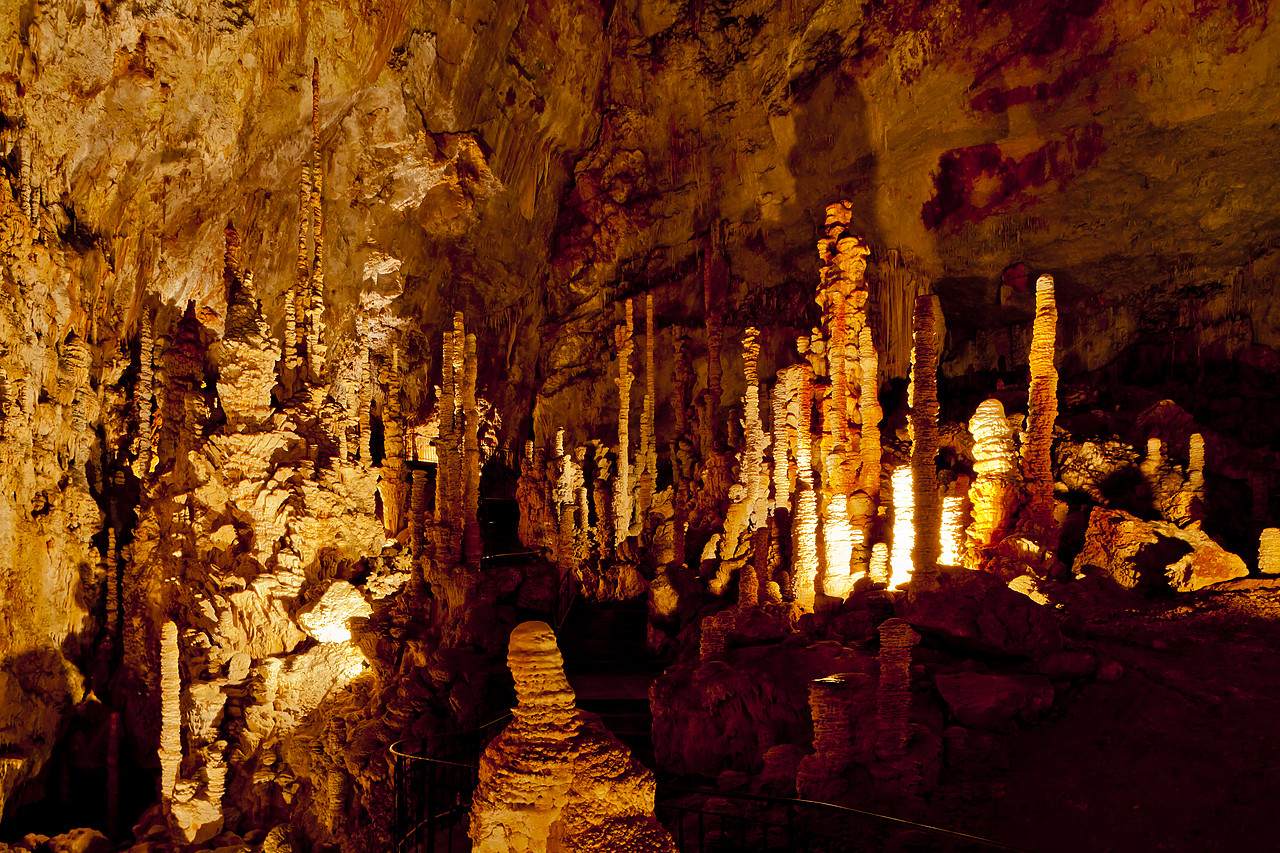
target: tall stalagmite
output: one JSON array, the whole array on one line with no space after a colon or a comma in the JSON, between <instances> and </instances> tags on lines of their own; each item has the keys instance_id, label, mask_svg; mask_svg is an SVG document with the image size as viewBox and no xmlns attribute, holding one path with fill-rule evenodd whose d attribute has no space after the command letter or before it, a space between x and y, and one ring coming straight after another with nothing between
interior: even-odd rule
<instances>
[{"instance_id":1,"label":"tall stalagmite","mask_svg":"<svg viewBox=\"0 0 1280 853\"><path fill-rule=\"evenodd\" d=\"M616 381L619 394L619 418L618 423L617 474L614 493L615 545L619 545L629 537L633 517L630 445L630 419L632 375L631 360L634 347L633 304L631 299L627 299L624 308L624 323L615 328L615 341L618 351L618 365L619 375Z\"/></svg>"},{"instance_id":2,"label":"tall stalagmite","mask_svg":"<svg viewBox=\"0 0 1280 853\"><path fill-rule=\"evenodd\" d=\"M815 599L815 583L819 566L817 546L817 497L813 478L811 421L813 376L808 364L799 365L798 402L799 421L797 425L798 441L796 454L799 484L793 528L793 559L791 583L795 601L803 608L812 610Z\"/></svg>"},{"instance_id":3,"label":"tall stalagmite","mask_svg":"<svg viewBox=\"0 0 1280 853\"><path fill-rule=\"evenodd\" d=\"M1040 573L1048 570L1057 548L1059 532L1054 517L1053 475L1051 467L1051 446L1057 415L1057 395L1058 375L1054 364L1057 318L1053 277L1041 274L1036 283L1036 310L1030 356L1030 384L1028 400L1028 439L1022 450L1022 463L1028 498L1027 513L1029 531L1039 548Z\"/></svg>"},{"instance_id":4,"label":"tall stalagmite","mask_svg":"<svg viewBox=\"0 0 1280 853\"><path fill-rule=\"evenodd\" d=\"M638 513L643 525L647 523L648 513L652 506L657 470L657 461L654 418L655 414L656 378L654 351L655 345L654 296L650 293L645 296L646 329L645 352L645 376L646 388L641 419L641 444L638 462L640 466L639 499Z\"/></svg>"},{"instance_id":5,"label":"tall stalagmite","mask_svg":"<svg viewBox=\"0 0 1280 853\"><path fill-rule=\"evenodd\" d=\"M479 441L479 411L477 403L477 362L476 339L475 334L467 334L464 339L464 368L462 382L462 409L464 414L463 457L465 480L463 487L463 538L465 559L468 565L478 568L483 552L481 533L478 521L479 493L481 467Z\"/></svg>"},{"instance_id":6,"label":"tall stalagmite","mask_svg":"<svg viewBox=\"0 0 1280 853\"><path fill-rule=\"evenodd\" d=\"M909 401L912 438L912 475L915 539L912 561L914 565L912 589L929 589L936 581L936 570L941 548L941 506L936 474L936 460L938 449L938 418L937 379L939 344L936 332L940 310L937 296L925 294L917 297L916 304Z\"/></svg>"},{"instance_id":7,"label":"tall stalagmite","mask_svg":"<svg viewBox=\"0 0 1280 853\"><path fill-rule=\"evenodd\" d=\"M393 342L392 351L384 361L384 374L382 378L385 389L383 413L384 443L384 453L378 490L382 498L384 528L389 537L395 537L403 527L404 511L404 450L402 413L400 396L402 381L398 348Z\"/></svg>"},{"instance_id":8,"label":"tall stalagmite","mask_svg":"<svg viewBox=\"0 0 1280 853\"><path fill-rule=\"evenodd\" d=\"M312 87L313 102L312 115L312 182L310 199L313 251L310 278L307 291L307 341L309 368L312 380L319 382L323 372L326 352L324 341L323 317L324 307L324 258L322 204L323 174L319 136L320 125L319 114L319 62L317 57L313 62Z\"/></svg>"},{"instance_id":9,"label":"tall stalagmite","mask_svg":"<svg viewBox=\"0 0 1280 853\"><path fill-rule=\"evenodd\" d=\"M739 482L732 491L733 498L726 519L720 554L722 560L729 560L742 555L746 544L745 536L750 531L762 527L766 522L768 511L769 472L764 460L769 441L760 417L760 400L757 367L759 349L757 328L749 327L743 332L743 362L746 382L743 401L745 450L740 467Z\"/></svg>"},{"instance_id":10,"label":"tall stalagmite","mask_svg":"<svg viewBox=\"0 0 1280 853\"><path fill-rule=\"evenodd\" d=\"M161 801L168 807L172 799L182 759L181 677L179 667L178 626L174 621L165 621L161 627L160 644L160 716L161 728L159 740L160 786Z\"/></svg>"}]
</instances>

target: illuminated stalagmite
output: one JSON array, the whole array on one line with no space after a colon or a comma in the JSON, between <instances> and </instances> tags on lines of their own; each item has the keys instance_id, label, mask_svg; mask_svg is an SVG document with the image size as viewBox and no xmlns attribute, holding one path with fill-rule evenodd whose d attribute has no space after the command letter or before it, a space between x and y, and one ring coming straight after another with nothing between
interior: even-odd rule
<instances>
[{"instance_id":1,"label":"illuminated stalagmite","mask_svg":"<svg viewBox=\"0 0 1280 853\"><path fill-rule=\"evenodd\" d=\"M972 521L967 531L966 567L974 569L986 569L990 558L989 552L1005 535L1020 486L1012 429L999 400L989 399L979 405L969 425L974 441L974 463L975 481L968 492L972 508Z\"/></svg>"},{"instance_id":2,"label":"illuminated stalagmite","mask_svg":"<svg viewBox=\"0 0 1280 853\"><path fill-rule=\"evenodd\" d=\"M152 448L154 405L153 401L154 371L154 344L151 313L145 306L142 312L140 323L140 371L135 391L138 425L138 447L136 458L135 474L140 478L145 477L150 470Z\"/></svg>"},{"instance_id":3,"label":"illuminated stalagmite","mask_svg":"<svg viewBox=\"0 0 1280 853\"><path fill-rule=\"evenodd\" d=\"M383 412L384 440L384 454L378 491L382 499L384 526L389 537L395 537L402 529L405 492L403 481L404 450L401 396L402 377L400 368L398 348L393 344L392 352L384 358L382 382L385 389Z\"/></svg>"},{"instance_id":4,"label":"illuminated stalagmite","mask_svg":"<svg viewBox=\"0 0 1280 853\"><path fill-rule=\"evenodd\" d=\"M543 622L525 622L512 632L508 656L517 698L512 721L486 749L480 763L479 782L472 799L470 835L475 853L562 853L591 850L637 853L675 853L673 841L654 816L655 783L652 774L630 756L627 750L601 726L597 717L576 710L574 693L564 676L562 659L552 630Z\"/></svg>"},{"instance_id":5,"label":"illuminated stalagmite","mask_svg":"<svg viewBox=\"0 0 1280 853\"><path fill-rule=\"evenodd\" d=\"M940 310L937 296L925 294L917 297L914 324L914 339L909 396L910 422L912 437L912 480L914 511L915 539L912 556L914 589L924 589L935 583L936 570L941 548L941 508L936 475L936 460L938 448L938 424L937 373L940 343L936 331Z\"/></svg>"},{"instance_id":6,"label":"illuminated stalagmite","mask_svg":"<svg viewBox=\"0 0 1280 853\"><path fill-rule=\"evenodd\" d=\"M743 332L743 361L746 380L743 403L744 407L744 439L746 447L740 466L739 482L731 490L732 501L726 519L720 553L721 560L731 560L743 554L746 533L765 525L768 508L769 473L764 461L769 439L764 430L760 416L760 403L757 364L759 349L757 328L749 327Z\"/></svg>"},{"instance_id":7,"label":"illuminated stalagmite","mask_svg":"<svg viewBox=\"0 0 1280 853\"><path fill-rule=\"evenodd\" d=\"M795 601L804 609L812 610L816 596L815 584L819 566L817 544L818 514L817 497L813 476L811 418L813 378L809 365L800 365L797 394L799 419L797 426L798 440L796 458L799 484L793 526L793 553L791 584Z\"/></svg>"},{"instance_id":8,"label":"illuminated stalagmite","mask_svg":"<svg viewBox=\"0 0 1280 853\"><path fill-rule=\"evenodd\" d=\"M1280 528L1266 528L1260 533L1258 559L1258 570L1265 574L1280 574Z\"/></svg>"},{"instance_id":9,"label":"illuminated stalagmite","mask_svg":"<svg viewBox=\"0 0 1280 853\"><path fill-rule=\"evenodd\" d=\"M452 526L456 514L456 507L453 503L452 477L460 426L457 422L458 409L457 376L460 361L458 350L459 344L453 329L446 329L443 334L441 366L441 383L437 406L439 418L439 431L437 441L437 454L438 460L435 486L436 523L445 526Z\"/></svg>"},{"instance_id":10,"label":"illuminated stalagmite","mask_svg":"<svg viewBox=\"0 0 1280 853\"><path fill-rule=\"evenodd\" d=\"M630 417L632 376L631 361L634 346L633 307L631 299L625 301L624 323L615 328L614 340L618 350L618 366L619 374L616 382L619 394L618 442L617 455L617 474L614 494L615 546L629 538L633 514L630 447Z\"/></svg>"},{"instance_id":11,"label":"illuminated stalagmite","mask_svg":"<svg viewBox=\"0 0 1280 853\"><path fill-rule=\"evenodd\" d=\"M891 503L893 515L892 541L889 556L890 586L895 587L911 579L913 572L913 553L915 549L915 538L913 472L909 464L901 464L891 473Z\"/></svg>"},{"instance_id":12,"label":"illuminated stalagmite","mask_svg":"<svg viewBox=\"0 0 1280 853\"><path fill-rule=\"evenodd\" d=\"M1028 435L1026 444L1021 448L1023 472L1026 483L1028 502L1026 510L1030 534L1040 549L1038 559L1040 573L1050 568L1043 562L1052 558L1057 549L1058 527L1054 517L1053 475L1051 467L1051 449L1054 426L1057 418L1057 395L1058 375L1054 364L1057 318L1053 277L1041 274L1036 283L1036 310L1030 356L1030 385L1028 399Z\"/></svg>"},{"instance_id":13,"label":"illuminated stalagmite","mask_svg":"<svg viewBox=\"0 0 1280 853\"><path fill-rule=\"evenodd\" d=\"M324 258L322 206L323 174L319 137L319 61L317 57L313 63L312 86L312 157L311 172L312 182L310 200L313 256L306 297L306 326L309 370L313 380L319 380L323 371L326 353L323 330L324 294Z\"/></svg>"},{"instance_id":14,"label":"illuminated stalagmite","mask_svg":"<svg viewBox=\"0 0 1280 853\"><path fill-rule=\"evenodd\" d=\"M772 396L773 432L773 503L775 511L790 511L790 497L795 481L794 450L794 429L788 426L788 401L796 393L792 380L794 374L789 368L778 372L775 386Z\"/></svg>"},{"instance_id":15,"label":"illuminated stalagmite","mask_svg":"<svg viewBox=\"0 0 1280 853\"><path fill-rule=\"evenodd\" d=\"M161 800L168 804L172 799L182 759L181 710L181 677L179 667L178 626L172 621L166 621L161 627L160 654L160 713L161 731L159 740L160 786Z\"/></svg>"}]
</instances>

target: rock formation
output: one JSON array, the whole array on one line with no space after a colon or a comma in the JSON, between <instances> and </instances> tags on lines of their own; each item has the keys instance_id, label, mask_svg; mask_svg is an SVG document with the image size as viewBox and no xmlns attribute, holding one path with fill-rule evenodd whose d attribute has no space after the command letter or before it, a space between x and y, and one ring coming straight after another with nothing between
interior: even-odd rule
<instances>
[{"instance_id":1,"label":"rock formation","mask_svg":"<svg viewBox=\"0 0 1280 853\"><path fill-rule=\"evenodd\" d=\"M562 660L551 627L541 622L525 622L512 632L508 660L515 686L517 701L512 722L486 749L481 761L479 785L473 797L470 831L476 853L517 850L538 851L606 850L675 851L674 843L653 817L655 788L653 778L593 716L576 710L574 693L564 676Z\"/></svg>"}]
</instances>

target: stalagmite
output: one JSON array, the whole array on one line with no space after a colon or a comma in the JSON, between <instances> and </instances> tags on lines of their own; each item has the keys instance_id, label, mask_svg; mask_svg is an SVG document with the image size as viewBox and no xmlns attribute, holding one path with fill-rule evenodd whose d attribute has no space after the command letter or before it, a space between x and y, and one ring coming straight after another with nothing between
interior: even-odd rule
<instances>
[{"instance_id":1,"label":"stalagmite","mask_svg":"<svg viewBox=\"0 0 1280 853\"><path fill-rule=\"evenodd\" d=\"M723 342L723 317L713 295L712 267L718 247L713 239L709 244L704 257L703 273L704 306L708 352L707 371L707 407L705 417L705 428L703 458L708 459L719 450L716 432L717 417L723 392L722 381L721 353Z\"/></svg>"},{"instance_id":2,"label":"stalagmite","mask_svg":"<svg viewBox=\"0 0 1280 853\"><path fill-rule=\"evenodd\" d=\"M359 395L358 402L359 458L367 466L372 465L371 428L373 401L373 386L371 356L367 346L361 345L358 369Z\"/></svg>"},{"instance_id":3,"label":"stalagmite","mask_svg":"<svg viewBox=\"0 0 1280 853\"><path fill-rule=\"evenodd\" d=\"M1261 573L1271 575L1280 574L1280 528L1266 528L1261 532L1259 542L1258 568Z\"/></svg>"},{"instance_id":4,"label":"stalagmite","mask_svg":"<svg viewBox=\"0 0 1280 853\"><path fill-rule=\"evenodd\" d=\"M291 374L297 370L302 349L306 336L306 310L310 273L309 245L311 236L310 201L312 177L310 164L304 159L299 187L298 255L296 261L294 283L286 293L287 306L285 335L286 369Z\"/></svg>"},{"instance_id":5,"label":"stalagmite","mask_svg":"<svg viewBox=\"0 0 1280 853\"><path fill-rule=\"evenodd\" d=\"M395 537L403 527L404 501L403 467L404 459L403 427L400 397L402 380L397 346L393 343L390 357L384 360L384 370L383 383L386 388L383 411L384 450L378 491L382 498L384 528L389 537Z\"/></svg>"},{"instance_id":6,"label":"stalagmite","mask_svg":"<svg viewBox=\"0 0 1280 853\"><path fill-rule=\"evenodd\" d=\"M647 525L649 511L652 506L657 470L657 457L654 430L656 383L656 374L654 360L655 334L653 294L649 292L645 298L646 328L645 355L645 374L646 388L641 419L641 444L638 462L640 466L639 499L638 513L643 525Z\"/></svg>"},{"instance_id":7,"label":"stalagmite","mask_svg":"<svg viewBox=\"0 0 1280 853\"><path fill-rule=\"evenodd\" d=\"M1053 277L1041 274L1036 283L1036 310L1030 356L1030 385L1028 399L1028 439L1022 450L1022 463L1028 498L1027 514L1033 538L1039 548L1040 573L1047 570L1057 548L1058 528L1054 518L1053 475L1051 467L1051 449L1054 426L1057 418L1057 392L1058 376L1054 364L1057 317Z\"/></svg>"},{"instance_id":8,"label":"stalagmite","mask_svg":"<svg viewBox=\"0 0 1280 853\"><path fill-rule=\"evenodd\" d=\"M965 566L972 569L986 569L989 561L989 552L1005 535L1019 486L1013 433L1002 404L997 399L989 399L980 404L970 422L969 428L974 440L974 463L975 481L968 492L972 508L972 520L966 535Z\"/></svg>"},{"instance_id":9,"label":"stalagmite","mask_svg":"<svg viewBox=\"0 0 1280 853\"><path fill-rule=\"evenodd\" d=\"M828 773L837 774L849 765L854 752L853 711L854 695L866 686L866 676L854 673L829 676L811 681L809 687L809 704L813 725L813 744L816 756L824 760Z\"/></svg>"},{"instance_id":10,"label":"stalagmite","mask_svg":"<svg viewBox=\"0 0 1280 853\"><path fill-rule=\"evenodd\" d=\"M689 363L688 340L681 336L676 343L674 366L674 384L675 400L673 408L676 421L676 434L677 440L687 434L689 426L688 415L690 376L691 372Z\"/></svg>"},{"instance_id":11,"label":"stalagmite","mask_svg":"<svg viewBox=\"0 0 1280 853\"><path fill-rule=\"evenodd\" d=\"M813 607L816 593L815 582L818 571L817 532L817 496L813 483L811 418L812 400L812 373L807 365L801 365L797 393L799 417L798 427L797 462L799 485L793 528L794 543L791 581L795 600L802 608L810 611Z\"/></svg>"},{"instance_id":12,"label":"stalagmite","mask_svg":"<svg viewBox=\"0 0 1280 853\"><path fill-rule=\"evenodd\" d=\"M576 711L574 693L564 675L563 660L550 627L543 622L526 622L512 631L508 657L517 700L509 726L486 748L480 762L479 779L472 801L469 833L475 853L551 853L576 850L617 850L632 853L675 853L674 843L653 816L655 788L653 778L597 721Z\"/></svg>"},{"instance_id":13,"label":"stalagmite","mask_svg":"<svg viewBox=\"0 0 1280 853\"><path fill-rule=\"evenodd\" d=\"M578 545L580 537L580 526L576 517L579 505L578 491L583 485L583 472L564 447L564 428L556 432L554 449L559 476L555 488L555 500L559 534L557 549L557 561L563 574L570 571L577 575L581 563L581 555Z\"/></svg>"},{"instance_id":14,"label":"stalagmite","mask_svg":"<svg viewBox=\"0 0 1280 853\"><path fill-rule=\"evenodd\" d=\"M310 279L308 284L307 333L308 358L311 377L318 382L323 372L326 352L323 340L324 281L323 221L322 212L323 174L319 137L319 66L317 57L313 65L312 85L313 91L312 128L312 189L310 202L313 248L313 259Z\"/></svg>"},{"instance_id":15,"label":"stalagmite","mask_svg":"<svg viewBox=\"0 0 1280 853\"><path fill-rule=\"evenodd\" d=\"M168 806L173 795L182 759L181 708L181 680L179 668L178 627L174 621L167 621L162 625L160 649L160 716L161 728L159 740L160 794L162 802Z\"/></svg>"},{"instance_id":16,"label":"stalagmite","mask_svg":"<svg viewBox=\"0 0 1280 853\"><path fill-rule=\"evenodd\" d=\"M483 553L483 547L478 519L479 489L481 469L479 439L479 413L476 394L477 372L476 339L474 334L467 334L464 339L465 343L461 404L464 416L463 459L465 478L462 503L463 509L463 539L466 564L478 567Z\"/></svg>"},{"instance_id":17,"label":"stalagmite","mask_svg":"<svg viewBox=\"0 0 1280 853\"><path fill-rule=\"evenodd\" d=\"M938 419L937 378L939 341L935 332L940 311L937 296L921 294L916 301L909 404L912 439L912 479L914 510L915 542L912 556L914 589L926 589L936 582L936 570L941 548L940 532L941 512L936 473L936 460L938 448Z\"/></svg>"},{"instance_id":18,"label":"stalagmite","mask_svg":"<svg viewBox=\"0 0 1280 853\"><path fill-rule=\"evenodd\" d=\"M893 523L891 549L889 557L890 572L889 585L895 587L910 580L914 572L913 557L915 546L913 470L909 465L901 464L891 474L891 498Z\"/></svg>"},{"instance_id":19,"label":"stalagmite","mask_svg":"<svg viewBox=\"0 0 1280 853\"><path fill-rule=\"evenodd\" d=\"M575 465L577 473L574 496L579 520L575 548L575 558L580 566L594 553L598 553L597 529L590 523L590 505L591 499L586 476L586 462L587 448L583 446L575 450Z\"/></svg>"},{"instance_id":20,"label":"stalagmite","mask_svg":"<svg viewBox=\"0 0 1280 853\"><path fill-rule=\"evenodd\" d=\"M749 327L743 332L743 360L746 382L743 402L745 451L740 467L739 482L731 492L737 496L730 505L724 526L725 534L721 543L720 555L722 560L728 560L741 556L744 546L743 536L748 532L763 526L767 518L769 475L764 460L769 440L761 421L757 364L759 349L757 328Z\"/></svg>"},{"instance_id":21,"label":"stalagmite","mask_svg":"<svg viewBox=\"0 0 1280 853\"><path fill-rule=\"evenodd\" d=\"M941 550L939 561L942 565L961 566L965 540L965 497L958 495L950 495L943 498L942 511Z\"/></svg>"},{"instance_id":22,"label":"stalagmite","mask_svg":"<svg viewBox=\"0 0 1280 853\"><path fill-rule=\"evenodd\" d=\"M773 429L773 504L775 511L787 512L790 508L790 498L795 476L792 451L792 441L788 424L788 402L794 391L790 384L791 370L783 370L778 372L772 398Z\"/></svg>"},{"instance_id":23,"label":"stalagmite","mask_svg":"<svg viewBox=\"0 0 1280 853\"><path fill-rule=\"evenodd\" d=\"M411 485L410 514L408 526L410 537L411 550L415 558L421 559L424 550L423 535L423 527L426 511L426 471L416 467L411 473Z\"/></svg>"},{"instance_id":24,"label":"stalagmite","mask_svg":"<svg viewBox=\"0 0 1280 853\"><path fill-rule=\"evenodd\" d=\"M446 330L443 335L441 366L442 375L439 399L437 405L440 423L437 441L436 508L436 520L439 525L451 526L455 512L452 504L452 485L450 479L456 448L456 425L457 400L455 392L458 365L456 336L452 330Z\"/></svg>"},{"instance_id":25,"label":"stalagmite","mask_svg":"<svg viewBox=\"0 0 1280 853\"><path fill-rule=\"evenodd\" d=\"M903 754L910 736L911 696L911 654L920 637L905 620L892 618L882 623L879 629L881 648L878 656L880 676L876 692L876 704L878 723L877 754L886 758Z\"/></svg>"},{"instance_id":26,"label":"stalagmite","mask_svg":"<svg viewBox=\"0 0 1280 853\"><path fill-rule=\"evenodd\" d=\"M116 530L113 522L107 526L108 541L103 560L106 582L106 617L108 641L113 648L119 636L120 608L119 581L119 564L117 546ZM116 517L115 501L112 500L112 520Z\"/></svg>"},{"instance_id":27,"label":"stalagmite","mask_svg":"<svg viewBox=\"0 0 1280 853\"><path fill-rule=\"evenodd\" d=\"M719 611L704 618L700 624L699 647L699 660L703 663L714 660L721 660L724 654L726 635L735 625L735 611L731 608Z\"/></svg>"},{"instance_id":28,"label":"stalagmite","mask_svg":"<svg viewBox=\"0 0 1280 853\"><path fill-rule=\"evenodd\" d=\"M616 380L619 394L618 449L617 474L614 493L615 545L619 545L629 537L633 515L630 448L630 432L629 428L632 384L631 361L634 346L633 337L633 301L629 299L625 303L625 322L615 329L615 343L618 349L619 376Z\"/></svg>"},{"instance_id":29,"label":"stalagmite","mask_svg":"<svg viewBox=\"0 0 1280 853\"><path fill-rule=\"evenodd\" d=\"M879 505L881 480L881 446L879 425L883 415L879 400L878 361L872 338L871 328L868 323L859 334L859 355L861 368L862 386L859 401L861 416L861 443L860 447L861 463L860 488L866 493L873 509Z\"/></svg>"},{"instance_id":30,"label":"stalagmite","mask_svg":"<svg viewBox=\"0 0 1280 853\"><path fill-rule=\"evenodd\" d=\"M891 580L889 544L882 542L877 542L872 546L869 573L871 580L877 583L890 584Z\"/></svg>"},{"instance_id":31,"label":"stalagmite","mask_svg":"<svg viewBox=\"0 0 1280 853\"><path fill-rule=\"evenodd\" d=\"M146 477L151 468L153 404L153 389L154 375L153 371L154 345L150 310L144 308L141 316L140 335L140 370L135 392L137 407L139 448L135 473L140 479Z\"/></svg>"}]
</instances>

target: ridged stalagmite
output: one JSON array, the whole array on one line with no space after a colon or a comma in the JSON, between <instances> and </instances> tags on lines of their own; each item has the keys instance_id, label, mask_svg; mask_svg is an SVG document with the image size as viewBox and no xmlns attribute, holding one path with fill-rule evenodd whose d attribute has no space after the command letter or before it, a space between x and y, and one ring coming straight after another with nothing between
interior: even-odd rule
<instances>
[{"instance_id":1,"label":"ridged stalagmite","mask_svg":"<svg viewBox=\"0 0 1280 853\"><path fill-rule=\"evenodd\" d=\"M807 611L813 608L816 593L815 584L819 566L817 544L817 497L814 485L811 452L812 445L811 422L812 392L812 373L807 364L800 368L797 394L799 417L797 428L798 438L796 453L799 485L793 527L793 562L791 580L795 601Z\"/></svg>"},{"instance_id":2,"label":"ridged stalagmite","mask_svg":"<svg viewBox=\"0 0 1280 853\"><path fill-rule=\"evenodd\" d=\"M925 589L935 582L937 565L940 554L941 507L936 474L936 460L938 448L938 420L937 376L939 349L937 330L940 308L936 295L923 294L917 298L914 325L914 344L912 358L910 399L912 438L912 469L915 535L913 555L913 589Z\"/></svg>"},{"instance_id":3,"label":"ridged stalagmite","mask_svg":"<svg viewBox=\"0 0 1280 853\"><path fill-rule=\"evenodd\" d=\"M645 296L646 335L645 342L645 394L641 417L640 475L638 512L643 524L647 524L648 513L652 506L657 464L657 459L654 429L655 398L656 394L654 296L650 293Z\"/></svg>"},{"instance_id":4,"label":"ridged stalagmite","mask_svg":"<svg viewBox=\"0 0 1280 853\"><path fill-rule=\"evenodd\" d=\"M728 560L741 555L747 532L763 526L767 517L768 505L769 473L764 461L769 439L761 422L757 362L759 349L757 328L749 327L743 333L743 363L746 382L743 401L744 409L744 439L746 448L740 468L738 487L735 492L739 496L730 505L726 519L720 553L721 559Z\"/></svg>"},{"instance_id":5,"label":"ridged stalagmite","mask_svg":"<svg viewBox=\"0 0 1280 853\"><path fill-rule=\"evenodd\" d=\"M1022 450L1022 462L1028 497L1027 513L1032 534L1041 550L1040 559L1048 559L1057 549L1058 531L1054 517L1053 476L1051 465L1051 446L1057 415L1057 394L1058 376L1054 363L1057 317L1053 277L1041 274L1036 283L1036 310L1030 356L1030 385L1028 399L1028 439Z\"/></svg>"},{"instance_id":6,"label":"ridged stalagmite","mask_svg":"<svg viewBox=\"0 0 1280 853\"><path fill-rule=\"evenodd\" d=\"M160 786L161 799L167 806L172 798L182 760L181 707L181 678L179 668L178 625L172 621L167 621L161 626L160 641L160 717L161 728L159 740Z\"/></svg>"},{"instance_id":7,"label":"ridged stalagmite","mask_svg":"<svg viewBox=\"0 0 1280 853\"><path fill-rule=\"evenodd\" d=\"M1259 546L1258 565L1259 571L1265 574L1280 574L1280 528L1266 528L1260 533Z\"/></svg>"},{"instance_id":8,"label":"ridged stalagmite","mask_svg":"<svg viewBox=\"0 0 1280 853\"><path fill-rule=\"evenodd\" d=\"M477 403L477 348L475 334L466 334L464 340L464 366L462 383L463 439L462 459L464 475L462 502L463 509L462 532L465 562L470 566L478 567L483 554L483 547L478 519L481 466L479 442L479 411Z\"/></svg>"},{"instance_id":9,"label":"ridged stalagmite","mask_svg":"<svg viewBox=\"0 0 1280 853\"><path fill-rule=\"evenodd\" d=\"M910 674L912 650L920 637L905 620L892 617L879 626L881 646L878 657L880 674L876 694L878 725L877 754L886 758L903 754L910 736L911 696L911 679Z\"/></svg>"},{"instance_id":10,"label":"ridged stalagmite","mask_svg":"<svg viewBox=\"0 0 1280 853\"><path fill-rule=\"evenodd\" d=\"M1006 531L1019 487L1013 432L1000 400L990 399L979 405L969 425L974 442L974 460L975 481L968 492L972 508L972 521L967 530L966 567L973 569L986 569L988 551L1002 539Z\"/></svg>"},{"instance_id":11,"label":"ridged stalagmite","mask_svg":"<svg viewBox=\"0 0 1280 853\"><path fill-rule=\"evenodd\" d=\"M615 328L615 343L618 349L618 363L619 375L616 381L619 394L618 445L617 474L614 493L614 515L615 523L614 544L619 545L629 537L633 513L629 422L630 418L632 376L631 361L634 348L633 303L627 298L624 309L624 323Z\"/></svg>"}]
</instances>

